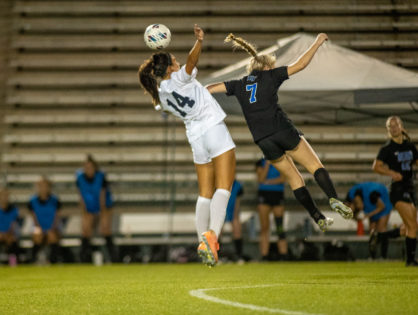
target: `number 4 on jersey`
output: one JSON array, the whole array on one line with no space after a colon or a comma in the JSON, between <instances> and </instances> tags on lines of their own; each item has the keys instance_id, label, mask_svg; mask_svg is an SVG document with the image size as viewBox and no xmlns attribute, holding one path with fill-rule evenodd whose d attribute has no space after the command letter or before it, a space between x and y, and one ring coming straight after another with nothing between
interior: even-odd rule
<instances>
[{"instance_id":1,"label":"number 4 on jersey","mask_svg":"<svg viewBox=\"0 0 418 315\"><path fill-rule=\"evenodd\" d=\"M246 86L246 91L251 91L250 100L249 98L250 103L252 103L256 102L256 97L257 83L253 83L255 84L247 85Z\"/></svg>"},{"instance_id":2,"label":"number 4 on jersey","mask_svg":"<svg viewBox=\"0 0 418 315\"><path fill-rule=\"evenodd\" d=\"M168 99L167 100L167 104L172 107L183 117L185 117L187 113L181 110L179 107L184 108L187 104L191 109L195 103L195 101L187 97L183 97L183 96L175 92L172 92L172 94L176 101L177 102L177 106L174 104Z\"/></svg>"}]
</instances>

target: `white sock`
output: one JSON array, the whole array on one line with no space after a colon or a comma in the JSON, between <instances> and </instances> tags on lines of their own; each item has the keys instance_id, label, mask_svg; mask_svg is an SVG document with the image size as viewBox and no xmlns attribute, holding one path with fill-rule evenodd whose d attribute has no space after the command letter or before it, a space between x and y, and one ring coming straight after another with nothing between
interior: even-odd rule
<instances>
[{"instance_id":1,"label":"white sock","mask_svg":"<svg viewBox=\"0 0 418 315\"><path fill-rule=\"evenodd\" d=\"M201 234L209 230L209 226L210 210L211 199L205 198L201 196L199 196L197 200L196 207L196 215L195 220L199 241L200 242L202 241Z\"/></svg>"},{"instance_id":2,"label":"white sock","mask_svg":"<svg viewBox=\"0 0 418 315\"><path fill-rule=\"evenodd\" d=\"M217 189L214 194L211 201L210 206L210 222L209 229L214 231L218 238L222 229L225 219L226 213L226 209L229 201L230 195L230 191L223 189Z\"/></svg>"}]
</instances>

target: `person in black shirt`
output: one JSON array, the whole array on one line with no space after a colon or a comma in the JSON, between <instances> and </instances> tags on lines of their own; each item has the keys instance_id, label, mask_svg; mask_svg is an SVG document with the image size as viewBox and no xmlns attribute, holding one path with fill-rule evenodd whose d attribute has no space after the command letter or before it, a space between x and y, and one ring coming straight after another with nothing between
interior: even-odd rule
<instances>
[{"instance_id":1,"label":"person in black shirt","mask_svg":"<svg viewBox=\"0 0 418 315\"><path fill-rule=\"evenodd\" d=\"M376 173L392 177L392 182L390 192L390 198L392 203L399 213L406 227L406 245L407 257L406 266L418 266L418 262L415 258L417 225L417 214L415 192L413 181L414 176L413 165L418 165L418 153L416 147L411 141L403 126L401 119L396 116L392 116L387 119L386 126L390 139L380 150L373 164L373 169Z\"/></svg>"},{"instance_id":2,"label":"person in black shirt","mask_svg":"<svg viewBox=\"0 0 418 315\"><path fill-rule=\"evenodd\" d=\"M328 38L326 34L321 33L307 51L292 64L275 68L275 57L268 55L259 55L253 46L244 40L231 34L224 41L234 41L234 46L244 49L253 57L248 67L248 75L240 79L211 85L206 88L212 93L223 93L236 96L242 108L246 120L255 142L261 149L266 159L270 161L285 177L292 189L297 200L307 209L311 216L323 231L327 230L328 226L332 224L333 220L324 216L318 209L305 185L303 178L295 166L293 160L301 164L312 174L319 185L328 197L331 208L347 219L351 219L353 215L352 210L337 198L337 194L328 173L312 148L278 104L277 91L281 84L292 75L302 70L308 65L318 49Z\"/></svg>"}]
</instances>

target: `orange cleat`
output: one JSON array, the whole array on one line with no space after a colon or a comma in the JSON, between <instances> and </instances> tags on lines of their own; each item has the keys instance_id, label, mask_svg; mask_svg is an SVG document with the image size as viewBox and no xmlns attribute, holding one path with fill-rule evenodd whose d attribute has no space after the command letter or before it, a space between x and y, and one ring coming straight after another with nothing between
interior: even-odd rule
<instances>
[{"instance_id":1,"label":"orange cleat","mask_svg":"<svg viewBox=\"0 0 418 315\"><path fill-rule=\"evenodd\" d=\"M202 238L204 243L206 246L207 265L212 267L216 265L218 261L218 257L219 243L218 243L216 234L211 230L208 231L202 234Z\"/></svg>"}]
</instances>

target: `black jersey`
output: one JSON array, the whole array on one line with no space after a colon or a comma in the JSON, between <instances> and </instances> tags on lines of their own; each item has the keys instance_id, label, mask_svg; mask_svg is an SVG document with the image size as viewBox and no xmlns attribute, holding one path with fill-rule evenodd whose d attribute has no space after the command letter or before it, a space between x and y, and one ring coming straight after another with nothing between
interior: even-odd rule
<instances>
[{"instance_id":1,"label":"black jersey","mask_svg":"<svg viewBox=\"0 0 418 315\"><path fill-rule=\"evenodd\" d=\"M413 178L413 165L418 158L418 152L414 144L410 142L405 140L400 144L390 140L381 148L378 154L377 159L382 161L388 165L389 169L393 170L402 174L404 183L408 183L412 182Z\"/></svg>"},{"instance_id":2,"label":"black jersey","mask_svg":"<svg viewBox=\"0 0 418 315\"><path fill-rule=\"evenodd\" d=\"M278 98L277 91L280 86L288 78L287 65L270 70L264 71L253 71L250 75L246 76L239 80L235 80L224 82L228 96L232 95L236 96L241 106L249 128L253 136L255 142L256 142L280 130L287 129L293 126L287 116L278 104Z\"/></svg>"}]
</instances>

